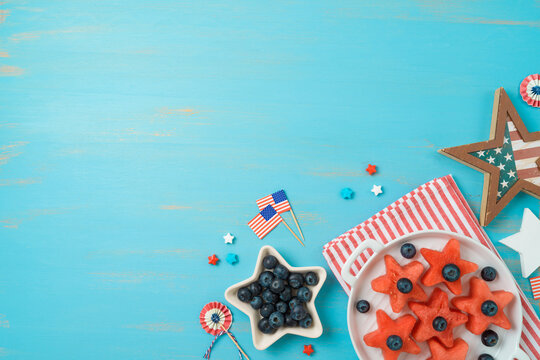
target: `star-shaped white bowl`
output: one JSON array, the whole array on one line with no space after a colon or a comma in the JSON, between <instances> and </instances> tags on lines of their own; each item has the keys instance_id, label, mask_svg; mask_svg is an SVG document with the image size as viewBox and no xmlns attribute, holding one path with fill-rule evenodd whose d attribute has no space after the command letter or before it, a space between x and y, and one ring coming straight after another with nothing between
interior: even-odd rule
<instances>
[{"instance_id":1,"label":"star-shaped white bowl","mask_svg":"<svg viewBox=\"0 0 540 360\"><path fill-rule=\"evenodd\" d=\"M225 292L225 297L228 302L249 316L250 320L253 343L258 350L264 350L286 334L293 334L305 337L316 338L322 335L323 328L315 306L315 300L327 276L324 268L318 266L310 267L293 267L287 263L281 255L272 247L267 245L262 247L259 253L253 275L249 278L230 287ZM237 294L239 289L257 281L260 274L265 270L262 264L262 260L267 255L273 255L278 259L279 263L285 266L291 272L306 273L311 271L317 274L319 281L317 285L309 287L312 292L312 299L306 303L306 308L313 320L312 326L306 329L299 327L280 327L274 334L263 334L258 328L258 323L261 318L258 310L253 309L249 303L244 303L238 299Z\"/></svg>"}]
</instances>

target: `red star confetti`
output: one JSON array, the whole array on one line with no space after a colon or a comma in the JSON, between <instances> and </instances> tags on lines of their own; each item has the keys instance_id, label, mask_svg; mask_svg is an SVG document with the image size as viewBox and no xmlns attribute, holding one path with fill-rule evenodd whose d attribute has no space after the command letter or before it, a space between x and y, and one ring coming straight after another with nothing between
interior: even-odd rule
<instances>
[{"instance_id":1,"label":"red star confetti","mask_svg":"<svg viewBox=\"0 0 540 360\"><path fill-rule=\"evenodd\" d=\"M311 344L309 345L304 345L304 348L303 353L307 354L308 356L312 356L311 355L314 351Z\"/></svg>"},{"instance_id":2,"label":"red star confetti","mask_svg":"<svg viewBox=\"0 0 540 360\"><path fill-rule=\"evenodd\" d=\"M377 172L376 167L376 165L373 165L369 164L367 168L366 167L366 171L370 174L368 175L372 175Z\"/></svg>"},{"instance_id":3,"label":"red star confetti","mask_svg":"<svg viewBox=\"0 0 540 360\"><path fill-rule=\"evenodd\" d=\"M208 264L215 265L217 265L217 263L219 260L219 259L214 253L213 255L208 257Z\"/></svg>"}]
</instances>

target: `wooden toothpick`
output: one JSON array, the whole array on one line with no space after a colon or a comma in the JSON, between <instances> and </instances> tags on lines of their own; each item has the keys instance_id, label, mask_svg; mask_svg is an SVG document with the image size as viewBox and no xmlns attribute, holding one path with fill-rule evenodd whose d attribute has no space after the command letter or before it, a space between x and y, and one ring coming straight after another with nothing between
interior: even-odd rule
<instances>
[{"instance_id":1,"label":"wooden toothpick","mask_svg":"<svg viewBox=\"0 0 540 360\"><path fill-rule=\"evenodd\" d=\"M282 221L288 229L293 235L302 245L302 246L306 246L304 244L297 235L296 235L285 221L286 220L282 220Z\"/></svg>"},{"instance_id":2,"label":"wooden toothpick","mask_svg":"<svg viewBox=\"0 0 540 360\"><path fill-rule=\"evenodd\" d=\"M249 360L249 358L247 355L243 350L235 339L223 326L224 325L220 325L221 330L225 332L233 342L246 359Z\"/></svg>"},{"instance_id":3,"label":"wooden toothpick","mask_svg":"<svg viewBox=\"0 0 540 360\"><path fill-rule=\"evenodd\" d=\"M299 225L296 217L292 209L292 206L290 210L291 212L291 214L296 225L302 238L302 240L306 241L305 240L305 239L303 235L302 231Z\"/></svg>"}]
</instances>

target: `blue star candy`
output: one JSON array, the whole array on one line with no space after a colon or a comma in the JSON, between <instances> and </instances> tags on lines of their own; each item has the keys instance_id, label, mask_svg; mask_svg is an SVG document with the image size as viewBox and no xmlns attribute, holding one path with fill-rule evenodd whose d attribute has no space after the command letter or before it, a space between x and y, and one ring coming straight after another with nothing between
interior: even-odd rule
<instances>
[{"instance_id":1,"label":"blue star candy","mask_svg":"<svg viewBox=\"0 0 540 360\"><path fill-rule=\"evenodd\" d=\"M229 264L234 265L237 263L238 263L238 255L237 255L233 253L228 253L226 257L226 260Z\"/></svg>"},{"instance_id":2,"label":"blue star candy","mask_svg":"<svg viewBox=\"0 0 540 360\"><path fill-rule=\"evenodd\" d=\"M352 189L348 188L343 188L340 193L341 197L344 199L348 200L353 198L354 196L354 192Z\"/></svg>"}]
</instances>

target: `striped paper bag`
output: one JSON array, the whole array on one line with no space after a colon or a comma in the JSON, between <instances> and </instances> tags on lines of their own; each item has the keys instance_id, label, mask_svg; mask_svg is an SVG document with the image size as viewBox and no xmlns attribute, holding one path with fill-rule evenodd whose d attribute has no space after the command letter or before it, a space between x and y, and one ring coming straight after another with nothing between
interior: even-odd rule
<instances>
[{"instance_id":1,"label":"striped paper bag","mask_svg":"<svg viewBox=\"0 0 540 360\"><path fill-rule=\"evenodd\" d=\"M377 240L384 244L406 234L422 230L443 230L463 234L480 242L500 257L491 241L479 224L452 177L448 176L431 181L421 186L398 200L369 219L326 244L323 249L323 254L334 274L346 292L350 295L350 288L341 277L341 269L347 259L358 244L368 238ZM533 308L519 287L524 319L521 347L533 359L540 360L540 322ZM372 252L369 248L365 253L360 255L351 268L355 275L365 263Z\"/></svg>"}]
</instances>

